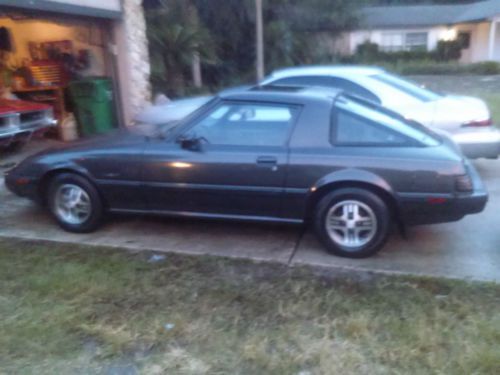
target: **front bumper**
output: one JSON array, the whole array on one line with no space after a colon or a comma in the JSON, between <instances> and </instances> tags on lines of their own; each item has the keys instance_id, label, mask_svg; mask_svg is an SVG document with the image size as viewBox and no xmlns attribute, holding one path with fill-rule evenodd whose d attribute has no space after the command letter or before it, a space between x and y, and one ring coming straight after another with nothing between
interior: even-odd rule
<instances>
[{"instance_id":1,"label":"front bumper","mask_svg":"<svg viewBox=\"0 0 500 375\"><path fill-rule=\"evenodd\" d=\"M36 124L36 123L21 127L18 126L7 129L0 129L0 147L7 147L14 143L19 143L17 142L25 143L29 141L33 137L31 136L42 134L57 125L57 120L53 120L40 124Z\"/></svg>"},{"instance_id":2,"label":"front bumper","mask_svg":"<svg viewBox=\"0 0 500 375\"><path fill-rule=\"evenodd\" d=\"M482 129L477 129L460 132L452 135L453 140L459 145L464 155L471 159L482 158L497 159L500 153L500 130L490 127Z\"/></svg>"},{"instance_id":3,"label":"front bumper","mask_svg":"<svg viewBox=\"0 0 500 375\"><path fill-rule=\"evenodd\" d=\"M18 196L28 198L34 200L39 200L38 191L38 180L31 177L27 177L19 175L12 171L8 171L4 173L4 179L7 189Z\"/></svg>"},{"instance_id":4,"label":"front bumper","mask_svg":"<svg viewBox=\"0 0 500 375\"><path fill-rule=\"evenodd\" d=\"M20 142L21 143L26 143L30 140L33 135L34 131L25 131L17 130L15 131L0 133L0 146L4 147L8 147L12 144Z\"/></svg>"},{"instance_id":5,"label":"front bumper","mask_svg":"<svg viewBox=\"0 0 500 375\"><path fill-rule=\"evenodd\" d=\"M473 191L469 193L441 194L400 194L399 198L401 219L405 224L414 225L443 223L457 221L468 215L482 212L487 204L488 198L488 193L479 175L474 167L468 162L466 162L468 173L473 183Z\"/></svg>"}]
</instances>

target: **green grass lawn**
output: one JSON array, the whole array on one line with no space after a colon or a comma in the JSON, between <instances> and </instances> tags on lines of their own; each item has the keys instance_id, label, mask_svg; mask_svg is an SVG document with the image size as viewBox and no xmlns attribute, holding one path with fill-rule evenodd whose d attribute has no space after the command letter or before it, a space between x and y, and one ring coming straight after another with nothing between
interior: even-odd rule
<instances>
[{"instance_id":1,"label":"green grass lawn","mask_svg":"<svg viewBox=\"0 0 500 375\"><path fill-rule=\"evenodd\" d=\"M0 373L29 374L105 373L116 368L135 367L139 373L150 374L388 374L497 374L500 367L500 285L395 277L334 278L315 275L305 269L290 270L282 266L210 258L167 255L163 262L148 263L148 254L134 254L115 250L0 240Z\"/></svg>"},{"instance_id":2,"label":"green grass lawn","mask_svg":"<svg viewBox=\"0 0 500 375\"><path fill-rule=\"evenodd\" d=\"M493 120L497 127L500 127L500 94L482 93L480 93L477 95L487 102L491 112Z\"/></svg>"}]
</instances>

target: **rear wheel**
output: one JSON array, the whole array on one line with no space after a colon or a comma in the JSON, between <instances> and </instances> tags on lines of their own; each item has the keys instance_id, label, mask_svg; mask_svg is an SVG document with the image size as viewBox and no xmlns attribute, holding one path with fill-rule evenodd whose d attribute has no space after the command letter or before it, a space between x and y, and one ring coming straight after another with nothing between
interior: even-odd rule
<instances>
[{"instance_id":1,"label":"rear wheel","mask_svg":"<svg viewBox=\"0 0 500 375\"><path fill-rule=\"evenodd\" d=\"M389 234L391 219L390 211L384 201L377 195L367 190L356 188L346 188L334 191L323 197L317 206L315 214L315 230L319 238L329 252L339 256L354 258L361 258L373 255L383 246Z\"/></svg>"},{"instance_id":2,"label":"rear wheel","mask_svg":"<svg viewBox=\"0 0 500 375\"><path fill-rule=\"evenodd\" d=\"M90 232L97 228L101 221L103 216L103 207L102 202L98 193L94 186L86 179L78 175L64 173L54 177L51 182L48 191L48 200L50 211L60 226L64 229L71 232L82 233Z\"/></svg>"}]
</instances>

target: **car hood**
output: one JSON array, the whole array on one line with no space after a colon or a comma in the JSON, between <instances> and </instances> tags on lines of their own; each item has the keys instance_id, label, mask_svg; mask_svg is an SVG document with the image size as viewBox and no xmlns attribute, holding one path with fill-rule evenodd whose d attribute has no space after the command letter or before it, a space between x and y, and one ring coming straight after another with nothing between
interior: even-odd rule
<instances>
[{"instance_id":1,"label":"car hood","mask_svg":"<svg viewBox=\"0 0 500 375\"><path fill-rule=\"evenodd\" d=\"M136 127L128 129L120 129L107 133L104 135L98 135L88 138L72 142L64 143L47 149L32 156L36 157L67 154L72 156L76 154L86 154L94 152L100 152L127 147L136 146L140 148L142 144L144 144L147 139L158 133L156 127Z\"/></svg>"}]
</instances>

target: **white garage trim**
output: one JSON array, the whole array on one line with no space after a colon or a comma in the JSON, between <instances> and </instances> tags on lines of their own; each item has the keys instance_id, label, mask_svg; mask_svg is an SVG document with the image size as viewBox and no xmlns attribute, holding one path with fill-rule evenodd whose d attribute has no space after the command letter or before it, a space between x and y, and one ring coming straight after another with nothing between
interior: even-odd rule
<instances>
[{"instance_id":1,"label":"white garage trim","mask_svg":"<svg viewBox=\"0 0 500 375\"><path fill-rule=\"evenodd\" d=\"M62 13L75 15L88 16L110 19L120 19L122 15L121 1L117 0L109 0L105 1L85 0L75 1L69 0L65 1L61 0L0 0L0 6L6 6L14 8L20 8L26 10L32 10L52 12Z\"/></svg>"}]
</instances>

